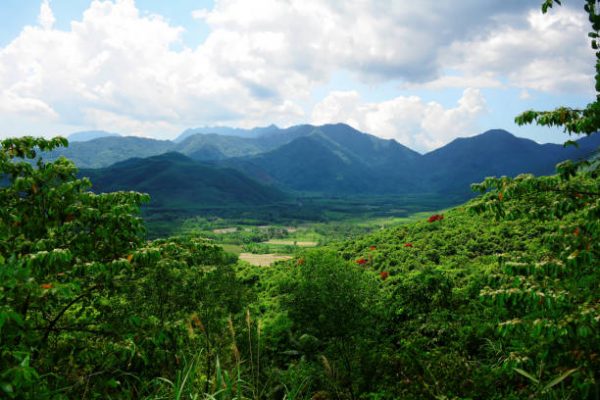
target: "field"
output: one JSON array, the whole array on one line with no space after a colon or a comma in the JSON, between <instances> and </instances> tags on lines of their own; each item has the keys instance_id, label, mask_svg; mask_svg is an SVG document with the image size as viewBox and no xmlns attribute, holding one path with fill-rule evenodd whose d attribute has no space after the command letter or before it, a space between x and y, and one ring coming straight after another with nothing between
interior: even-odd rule
<instances>
[{"instance_id":1,"label":"field","mask_svg":"<svg viewBox=\"0 0 600 400\"><path fill-rule=\"evenodd\" d=\"M245 253L241 253L238 258L242 261L248 262L249 264L257 266L268 266L277 261L288 260L292 258L291 256L272 254L259 254Z\"/></svg>"},{"instance_id":2,"label":"field","mask_svg":"<svg viewBox=\"0 0 600 400\"><path fill-rule=\"evenodd\" d=\"M343 219L338 214L338 219L325 222L313 221L307 221L290 226L290 221L284 221L280 224L275 223L268 225L260 224L252 225L250 220L243 223L235 219L202 217L198 216L182 221L178 227L174 228L178 235L207 238L216 244L222 246L225 251L238 256L240 260L256 265L264 266L269 265L276 261L289 258L306 248L314 248L328 245L358 237L362 235L399 226L426 219L433 211L427 211L405 216L383 216L353 215Z\"/></svg>"},{"instance_id":3,"label":"field","mask_svg":"<svg viewBox=\"0 0 600 400\"><path fill-rule=\"evenodd\" d=\"M211 237L222 234L235 234L246 228L267 230L273 226L286 230L288 236L272 238L302 241L330 241L371 231L378 225L383 228L414 217L417 213L434 211L460 204L467 199L463 196L442 196L431 194L423 194L399 196L366 196L338 197L301 193L292 201L255 207L245 207L234 204L225 204L219 208L214 207L189 210L145 207L142 211L148 232L148 239L201 232L203 236ZM298 233L294 231L299 227L315 227Z\"/></svg>"}]
</instances>

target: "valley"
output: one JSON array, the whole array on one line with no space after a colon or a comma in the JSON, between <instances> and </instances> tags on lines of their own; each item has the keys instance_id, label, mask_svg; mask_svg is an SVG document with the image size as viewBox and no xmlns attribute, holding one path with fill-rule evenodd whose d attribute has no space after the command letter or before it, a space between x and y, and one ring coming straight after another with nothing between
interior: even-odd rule
<instances>
[{"instance_id":1,"label":"valley","mask_svg":"<svg viewBox=\"0 0 600 400\"><path fill-rule=\"evenodd\" d=\"M579 139L577 148L551 144L538 144L530 140L518 138L503 130L491 130L472 137L457 139L442 148L422 155L392 140L385 140L357 130L345 124L299 125L283 129L273 126L245 130L223 127L185 130L175 141L164 141L107 134L103 137L101 132L86 133L91 140L74 142L68 147L44 154L50 161L64 155L80 167L79 176L91 178L94 192L135 191L150 194L150 202L142 207L150 238L165 237L180 231L180 226L196 216L229 220L234 224L250 225L326 223L342 223L355 224L356 220L376 218L405 218L415 213L439 210L460 204L476 195L470 189L471 184L483 181L487 176L516 176L523 173L542 175L552 173L557 163L565 159L589 158L600 144L597 135Z\"/></svg>"}]
</instances>

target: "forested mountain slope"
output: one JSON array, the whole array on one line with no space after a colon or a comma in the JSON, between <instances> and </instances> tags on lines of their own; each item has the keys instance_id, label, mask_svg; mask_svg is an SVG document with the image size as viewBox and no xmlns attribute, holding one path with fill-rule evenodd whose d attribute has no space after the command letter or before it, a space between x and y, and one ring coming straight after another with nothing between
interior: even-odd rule
<instances>
[{"instance_id":1,"label":"forested mountain slope","mask_svg":"<svg viewBox=\"0 0 600 400\"><path fill-rule=\"evenodd\" d=\"M208 206L266 204L286 199L282 192L274 188L265 186L232 169L217 168L199 163L179 153L167 153L143 159L136 158L118 163L106 168L80 171L80 175L89 177L92 181L94 191L99 192L127 191L131 190L151 194L151 207L190 210Z\"/></svg>"}]
</instances>

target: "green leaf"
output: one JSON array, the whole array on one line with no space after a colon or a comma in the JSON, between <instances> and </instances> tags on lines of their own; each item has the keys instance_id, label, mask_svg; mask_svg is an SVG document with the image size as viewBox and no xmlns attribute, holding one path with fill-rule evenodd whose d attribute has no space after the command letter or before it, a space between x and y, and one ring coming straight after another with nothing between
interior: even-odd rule
<instances>
[{"instance_id":1,"label":"green leaf","mask_svg":"<svg viewBox=\"0 0 600 400\"><path fill-rule=\"evenodd\" d=\"M1 383L0 386L5 393L13 393L14 391L13 386L9 383L3 382L5 383Z\"/></svg>"},{"instance_id":2,"label":"green leaf","mask_svg":"<svg viewBox=\"0 0 600 400\"><path fill-rule=\"evenodd\" d=\"M110 387L111 388L117 388L120 384L120 382L113 378L112 378L106 382L106 386Z\"/></svg>"},{"instance_id":3,"label":"green leaf","mask_svg":"<svg viewBox=\"0 0 600 400\"><path fill-rule=\"evenodd\" d=\"M562 374L554 379L544 386L543 392L547 391L561 382L576 371L579 369L575 368L567 371Z\"/></svg>"},{"instance_id":4,"label":"green leaf","mask_svg":"<svg viewBox=\"0 0 600 400\"><path fill-rule=\"evenodd\" d=\"M516 372L527 378L533 382L537 384L539 384L539 380L527 372L519 368L513 368Z\"/></svg>"}]
</instances>

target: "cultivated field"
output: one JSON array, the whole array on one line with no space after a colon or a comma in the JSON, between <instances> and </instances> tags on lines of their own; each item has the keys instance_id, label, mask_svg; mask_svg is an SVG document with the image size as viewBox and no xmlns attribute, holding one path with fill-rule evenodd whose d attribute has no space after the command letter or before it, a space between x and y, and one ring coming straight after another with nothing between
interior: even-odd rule
<instances>
[{"instance_id":1,"label":"cultivated field","mask_svg":"<svg viewBox=\"0 0 600 400\"><path fill-rule=\"evenodd\" d=\"M260 266L268 266L277 261L286 260L291 259L291 256L272 254L260 254L244 253L239 254L239 259L247 262L253 265Z\"/></svg>"}]
</instances>

